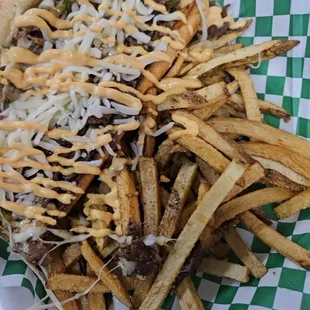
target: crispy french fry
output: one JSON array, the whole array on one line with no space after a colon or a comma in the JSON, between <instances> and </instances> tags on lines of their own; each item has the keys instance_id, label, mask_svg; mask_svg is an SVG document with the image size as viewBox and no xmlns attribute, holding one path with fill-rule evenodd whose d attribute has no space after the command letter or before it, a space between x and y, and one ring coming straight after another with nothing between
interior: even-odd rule
<instances>
[{"instance_id":1,"label":"crispy french fry","mask_svg":"<svg viewBox=\"0 0 310 310\"><path fill-rule=\"evenodd\" d=\"M59 248L49 253L48 258L48 274L51 276L59 274L57 273L62 273L66 271L66 269L64 263L61 258L61 249ZM72 295L70 292L66 292L55 289L56 290L53 290L55 295L60 302L64 301L72 297ZM63 305L64 310L79 310L78 301L74 300Z\"/></svg>"},{"instance_id":2,"label":"crispy french fry","mask_svg":"<svg viewBox=\"0 0 310 310\"><path fill-rule=\"evenodd\" d=\"M197 165L192 163L185 163L181 168L178 174L174 184L168 201L168 205L166 206L165 211L160 223L158 231L160 236L172 237L176 229L176 226L182 211L188 195L196 174L197 170Z\"/></svg>"},{"instance_id":3,"label":"crispy french fry","mask_svg":"<svg viewBox=\"0 0 310 310\"><path fill-rule=\"evenodd\" d=\"M260 261L250 250L244 242L236 231L234 227L230 227L227 231L224 231L224 237L226 241L234 252L244 264L250 271L253 276L258 279L262 277L267 273L267 269Z\"/></svg>"},{"instance_id":4,"label":"crispy french fry","mask_svg":"<svg viewBox=\"0 0 310 310\"><path fill-rule=\"evenodd\" d=\"M64 264L67 269L71 268L82 256L80 245L79 243L74 243L72 244L66 248L62 255L63 260Z\"/></svg>"},{"instance_id":5,"label":"crispy french fry","mask_svg":"<svg viewBox=\"0 0 310 310\"><path fill-rule=\"evenodd\" d=\"M247 118L245 113L241 112L240 112L236 110L230 106L226 104L223 104L220 109L219 109L213 114L217 117L229 117L231 116L239 118Z\"/></svg>"},{"instance_id":6,"label":"crispy french fry","mask_svg":"<svg viewBox=\"0 0 310 310\"><path fill-rule=\"evenodd\" d=\"M289 179L294 182L302 185L308 187L310 186L310 179L307 178L302 175L301 175L289 168L285 166L278 162L260 157L256 156L252 156L252 158L256 160L258 162L266 169L271 169L276 171L283 175Z\"/></svg>"},{"instance_id":7,"label":"crispy french fry","mask_svg":"<svg viewBox=\"0 0 310 310\"><path fill-rule=\"evenodd\" d=\"M222 99L211 104L208 104L208 106L193 111L193 114L198 117L202 120L205 120L212 116L213 114L225 104L226 100L226 96L223 96L223 99Z\"/></svg>"},{"instance_id":8,"label":"crispy french fry","mask_svg":"<svg viewBox=\"0 0 310 310\"><path fill-rule=\"evenodd\" d=\"M255 191L234 199L222 205L218 209L215 214L215 222L214 227L217 228L221 226L225 221L232 219L237 215L244 212L254 208L262 206L269 203L276 202L281 202L290 198L294 196L296 193L286 189L277 187L271 187Z\"/></svg>"},{"instance_id":9,"label":"crispy french fry","mask_svg":"<svg viewBox=\"0 0 310 310\"><path fill-rule=\"evenodd\" d=\"M202 200L184 228L175 244L172 252L166 260L154 283L140 307L140 310L157 310L166 297L172 285L187 257L190 253L198 239L204 228L210 220L214 212L221 202L232 188L235 183L241 176L246 168L246 167L233 161L210 190L210 191L205 194Z\"/></svg>"},{"instance_id":10,"label":"crispy french fry","mask_svg":"<svg viewBox=\"0 0 310 310\"><path fill-rule=\"evenodd\" d=\"M290 115L286 110L281 107L277 105L263 100L257 99L258 105L261 112L262 113L266 114L270 114L284 119L285 121L289 121L291 116ZM228 99L228 103L236 109L241 112L244 112L245 110L244 102L242 96L234 93Z\"/></svg>"},{"instance_id":11,"label":"crispy french fry","mask_svg":"<svg viewBox=\"0 0 310 310\"><path fill-rule=\"evenodd\" d=\"M215 148L211 145L200 138L189 135L184 135L184 136L177 138L176 141L178 143L201 158L212 166L217 171L221 173L226 169L229 164L229 160L224 156ZM174 127L168 131L169 134L177 132L179 129L178 127Z\"/></svg>"},{"instance_id":12,"label":"crispy french fry","mask_svg":"<svg viewBox=\"0 0 310 310\"><path fill-rule=\"evenodd\" d=\"M233 142L226 139L210 126L205 123L194 115L185 111L172 111L172 118L176 121L180 120L180 117L185 122L189 121L194 122L198 125L199 129L199 136L207 142L209 143L231 159L234 159L244 163L249 163L251 160L245 152Z\"/></svg>"},{"instance_id":13,"label":"crispy french fry","mask_svg":"<svg viewBox=\"0 0 310 310\"><path fill-rule=\"evenodd\" d=\"M182 310L202 310L205 308L204 307L196 289L190 277L187 277L180 283L176 289L176 295L178 298L179 303Z\"/></svg>"},{"instance_id":14,"label":"crispy french fry","mask_svg":"<svg viewBox=\"0 0 310 310\"><path fill-rule=\"evenodd\" d=\"M293 182L292 180L288 178L284 175L275 170L269 169L265 169L265 176L262 180L263 183L269 184L291 190L291 191L300 192L306 189L306 186Z\"/></svg>"},{"instance_id":15,"label":"crispy french fry","mask_svg":"<svg viewBox=\"0 0 310 310\"><path fill-rule=\"evenodd\" d=\"M165 77L174 77L178 75L184 63L185 59L182 55L179 55L177 59L175 61L172 67L170 68Z\"/></svg>"},{"instance_id":16,"label":"crispy french fry","mask_svg":"<svg viewBox=\"0 0 310 310\"><path fill-rule=\"evenodd\" d=\"M217 83L223 82L225 78L227 75L227 73L223 71L219 71L214 74L215 75L202 77L200 79L205 86L211 86ZM194 66L193 64L192 69Z\"/></svg>"},{"instance_id":17,"label":"crispy french fry","mask_svg":"<svg viewBox=\"0 0 310 310\"><path fill-rule=\"evenodd\" d=\"M107 308L104 295L102 294L89 294L88 296L88 300L89 310L106 310Z\"/></svg>"},{"instance_id":18,"label":"crispy french fry","mask_svg":"<svg viewBox=\"0 0 310 310\"><path fill-rule=\"evenodd\" d=\"M116 175L116 180L117 188L120 204L121 226L124 235L130 234L128 235L140 233L142 229L140 214L139 205L136 188L133 176L131 172L128 167L126 167Z\"/></svg>"},{"instance_id":19,"label":"crispy french fry","mask_svg":"<svg viewBox=\"0 0 310 310\"><path fill-rule=\"evenodd\" d=\"M227 258L230 250L229 246L223 240L219 240L212 246L210 250L211 250L212 254L218 259L223 259Z\"/></svg>"},{"instance_id":20,"label":"crispy french fry","mask_svg":"<svg viewBox=\"0 0 310 310\"><path fill-rule=\"evenodd\" d=\"M236 119L231 118L227 119L212 119L207 122L218 131L223 132L235 133L250 137L270 144L285 148L306 158L310 160L310 146L309 142L299 137L279 129L274 128L270 126L260 123L248 120L242 119Z\"/></svg>"},{"instance_id":21,"label":"crispy french fry","mask_svg":"<svg viewBox=\"0 0 310 310\"><path fill-rule=\"evenodd\" d=\"M249 270L247 267L232 263L225 261L208 258L205 258L200 265L199 270L201 271L215 276L228 278L231 279L236 280L242 283L245 283L249 281Z\"/></svg>"},{"instance_id":22,"label":"crispy french fry","mask_svg":"<svg viewBox=\"0 0 310 310\"><path fill-rule=\"evenodd\" d=\"M114 251L118 249L120 245L119 244L117 241L110 239L109 238L108 243L100 252L100 254L101 254L103 258L105 258L111 255Z\"/></svg>"},{"instance_id":23,"label":"crispy french fry","mask_svg":"<svg viewBox=\"0 0 310 310\"><path fill-rule=\"evenodd\" d=\"M48 280L47 287L52 290L69 292L74 293L82 293L86 291L97 279L96 277L92 277L79 275L75 275L63 273L54 273ZM102 293L106 293L111 291L103 282L99 282L92 288L90 292L95 294Z\"/></svg>"},{"instance_id":24,"label":"crispy french fry","mask_svg":"<svg viewBox=\"0 0 310 310\"><path fill-rule=\"evenodd\" d=\"M271 227L265 224L261 221L253 214L250 212L243 212L240 216L243 223L250 230L259 238L270 247L285 256L299 265L305 268L310 268L310 252L302 247L283 236Z\"/></svg>"},{"instance_id":25,"label":"crispy french fry","mask_svg":"<svg viewBox=\"0 0 310 310\"><path fill-rule=\"evenodd\" d=\"M247 119L255 121L261 122L261 114L258 103L257 96L254 86L254 85L249 74L244 70L242 70L238 68L232 68L227 71L238 81L240 87L245 106L246 113L247 117Z\"/></svg>"},{"instance_id":26,"label":"crispy french fry","mask_svg":"<svg viewBox=\"0 0 310 310\"><path fill-rule=\"evenodd\" d=\"M140 189L141 201L143 206L144 216L144 222L143 229L144 235L152 234L157 235L160 219L161 213L159 195L158 174L156 161L152 158L140 157L139 161L140 181Z\"/></svg>"},{"instance_id":27,"label":"crispy french fry","mask_svg":"<svg viewBox=\"0 0 310 310\"><path fill-rule=\"evenodd\" d=\"M234 43L236 44L226 45L214 50L213 53L213 58L221 56L231 52L235 51L244 47L244 44L240 43Z\"/></svg>"},{"instance_id":28,"label":"crispy french fry","mask_svg":"<svg viewBox=\"0 0 310 310\"><path fill-rule=\"evenodd\" d=\"M257 45L250 46L227 54L221 57L214 58L205 63L200 64L195 67L187 74L193 78L198 77L202 75L210 75L219 70L222 70L233 67L236 67L257 62L259 58L258 54L260 53L262 60L271 59L278 55L286 52L294 47L300 43L296 40L274 40L266 42Z\"/></svg>"},{"instance_id":29,"label":"crispy french fry","mask_svg":"<svg viewBox=\"0 0 310 310\"><path fill-rule=\"evenodd\" d=\"M222 47L228 43L234 40L238 37L251 25L252 21L252 20L248 19L245 26L237 30L224 35L218 39L206 42L205 46L206 48L217 49Z\"/></svg>"},{"instance_id":30,"label":"crispy french fry","mask_svg":"<svg viewBox=\"0 0 310 310\"><path fill-rule=\"evenodd\" d=\"M263 158L272 160L278 162L287 167L295 171L299 174L304 176L310 179L310 160L303 157L303 154L299 155L288 149L283 148L278 146L272 145L266 143L254 142L250 142L248 143L240 143L240 146L251 156L257 156Z\"/></svg>"},{"instance_id":31,"label":"crispy french fry","mask_svg":"<svg viewBox=\"0 0 310 310\"><path fill-rule=\"evenodd\" d=\"M114 274L110 272L108 267L104 266L104 264L101 260L95 253L88 243L87 241L83 241L82 244L81 249L83 257L85 258L87 262L96 274L102 280L104 284L108 286L112 293L114 295L125 305L130 308L132 305L130 298L127 291L124 288L119 280Z\"/></svg>"},{"instance_id":32,"label":"crispy french fry","mask_svg":"<svg viewBox=\"0 0 310 310\"><path fill-rule=\"evenodd\" d=\"M310 189L307 189L281 204L274 208L274 211L279 219L284 219L309 206L310 204Z\"/></svg>"},{"instance_id":33,"label":"crispy french fry","mask_svg":"<svg viewBox=\"0 0 310 310\"><path fill-rule=\"evenodd\" d=\"M135 307L135 308L139 308L144 300L152 285L156 277L157 273L158 272L153 271L150 275L146 276L144 280L137 283L136 284L133 296L132 295L132 300Z\"/></svg>"},{"instance_id":34,"label":"crispy french fry","mask_svg":"<svg viewBox=\"0 0 310 310\"><path fill-rule=\"evenodd\" d=\"M158 166L158 170L161 172L167 167L173 156L173 153L168 152L170 151L170 149L176 144L171 140L167 139L160 145L157 152L155 156L155 160L156 160Z\"/></svg>"}]
</instances>

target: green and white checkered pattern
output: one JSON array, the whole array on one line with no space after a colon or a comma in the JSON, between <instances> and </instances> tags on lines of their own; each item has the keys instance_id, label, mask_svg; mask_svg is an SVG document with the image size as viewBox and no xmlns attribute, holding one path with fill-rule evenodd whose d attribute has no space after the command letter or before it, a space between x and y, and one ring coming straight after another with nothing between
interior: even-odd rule
<instances>
[{"instance_id":1,"label":"green and white checkered pattern","mask_svg":"<svg viewBox=\"0 0 310 310\"><path fill-rule=\"evenodd\" d=\"M253 18L253 24L238 41L247 45L256 44L273 39L298 39L301 43L286 55L282 55L268 62L263 62L259 68L250 70L259 98L275 103L289 111L293 118L288 124L270 115L265 116L265 120L272 126L297 134L305 138L310 138L310 24L309 20L310 0L222 0L218 1L221 5L230 4L234 15L243 18ZM253 251L268 268L268 273L260 280L252 280L248 283L244 284L199 273L193 279L206 309L220 310L271 309L281 310L310 309L310 272L304 270L269 248L244 228L239 228L240 234ZM22 261L14 254L10 254L6 251L7 245L0 239L0 286L25 286L37 297L41 298L44 291L42 285ZM272 209L275 205L269 205L264 207L268 215L273 221L273 227L293 241L310 250L310 209L305 210L285 220L277 222ZM180 309L177 301L173 296L169 296L163 306L165 310L175 310ZM229 261L239 262L232 252Z\"/></svg>"}]
</instances>

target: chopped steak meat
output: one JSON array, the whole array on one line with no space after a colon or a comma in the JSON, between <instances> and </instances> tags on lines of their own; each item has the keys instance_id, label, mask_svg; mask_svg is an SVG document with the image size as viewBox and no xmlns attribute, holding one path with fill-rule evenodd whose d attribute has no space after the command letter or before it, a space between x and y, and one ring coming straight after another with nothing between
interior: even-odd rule
<instances>
[{"instance_id":1,"label":"chopped steak meat","mask_svg":"<svg viewBox=\"0 0 310 310\"><path fill-rule=\"evenodd\" d=\"M229 24L230 23L226 22L219 28L215 25L211 25L208 29L208 39L211 40L216 39L228 33L229 29Z\"/></svg>"},{"instance_id":2,"label":"chopped steak meat","mask_svg":"<svg viewBox=\"0 0 310 310\"><path fill-rule=\"evenodd\" d=\"M158 247L153 247L145 245L142 240L133 241L131 245L118 250L117 255L126 259L126 260L136 262L136 270L135 270L137 274L145 276L149 274L155 270L159 270L162 264L162 259L160 256Z\"/></svg>"},{"instance_id":3,"label":"chopped steak meat","mask_svg":"<svg viewBox=\"0 0 310 310\"><path fill-rule=\"evenodd\" d=\"M90 125L101 125L105 126L109 125L111 121L112 115L103 115L102 117L98 118L96 116L92 115L87 120L87 124Z\"/></svg>"},{"instance_id":4,"label":"chopped steak meat","mask_svg":"<svg viewBox=\"0 0 310 310\"><path fill-rule=\"evenodd\" d=\"M45 244L41 241L38 241L30 240L28 244L29 244L29 247L27 260L31 263L36 264L41 260L45 253L49 251L53 246L52 244Z\"/></svg>"}]
</instances>

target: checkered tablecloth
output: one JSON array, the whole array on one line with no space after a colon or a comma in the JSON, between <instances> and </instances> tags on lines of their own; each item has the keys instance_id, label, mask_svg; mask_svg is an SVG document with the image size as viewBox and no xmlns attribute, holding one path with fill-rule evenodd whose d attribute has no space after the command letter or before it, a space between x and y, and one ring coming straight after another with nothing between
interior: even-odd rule
<instances>
[{"instance_id":1,"label":"checkered tablecloth","mask_svg":"<svg viewBox=\"0 0 310 310\"><path fill-rule=\"evenodd\" d=\"M309 139L310 135L310 26L309 18L310 0L222 0L217 2L221 5L230 4L234 16L244 18L251 18L255 21L242 37L236 40L247 45L256 44L273 39L298 39L301 43L286 55L282 55L268 62L263 62L258 70L250 70L259 98L278 104L287 110L292 114L292 119L288 124L270 115L265 116L265 121L274 126ZM218 310L273 309L283 310L310 309L310 272L302 269L268 247L243 228L238 228L240 234L256 255L268 267L268 273L260 280L252 280L245 284L200 273L196 275L193 279L206 309ZM6 252L7 244L0 240L0 286L23 286L29 289L36 298L42 298L44 292L42 284L36 278L31 271L20 259L17 255ZM273 221L273 225L279 232L300 245L310 250L310 209L306 209L288 219L278 222L272 210L274 204L263 207ZM177 301L173 296L169 296L163 306L165 310L175 310L180 309ZM229 259L233 262L239 262L232 252Z\"/></svg>"}]
</instances>

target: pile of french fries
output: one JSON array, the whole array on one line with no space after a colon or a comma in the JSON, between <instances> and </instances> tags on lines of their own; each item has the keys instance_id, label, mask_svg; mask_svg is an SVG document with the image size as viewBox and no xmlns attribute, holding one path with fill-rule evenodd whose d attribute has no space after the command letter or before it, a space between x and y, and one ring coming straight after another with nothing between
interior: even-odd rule
<instances>
[{"instance_id":1,"label":"pile of french fries","mask_svg":"<svg viewBox=\"0 0 310 310\"><path fill-rule=\"evenodd\" d=\"M47 286L60 301L72 300L62 305L66 309L82 309L99 310L107 309L105 294L111 293L126 306L144 310L158 309L171 290L176 294L182 309L205 309L190 278L197 270L221 277L247 282L252 276L258 279L266 275L267 269L242 240L235 228L239 223L244 224L252 233L272 248L304 268L310 268L310 252L280 234L270 226L271 222L260 207L271 202L281 203L273 210L279 219L284 219L310 205L310 142L289 133L271 127L262 120L262 114L271 114L289 121L289 113L277 105L258 99L251 77L246 70L260 59L270 59L294 47L298 41L272 41L244 48L242 44L227 44L243 31L232 33L206 43L205 48L212 49L212 57L206 62L192 67L180 54L166 76L175 77L186 75L190 78L199 78L205 86L184 94L172 96L156 108L160 115L156 119L159 126L174 120L175 124L167 133L166 137L155 143L146 142L145 156L140 158L137 171L132 172L127 166L115 176L116 181L120 215L119 221L123 234L137 240L152 235L165 238L162 245L158 243L151 246L159 249L163 262L161 268L152 270L144 277L133 271L132 276L124 276L119 267L118 260L119 242L108 237L88 239L53 251L48 257L49 275ZM111 217L105 219L92 221L92 227L98 229L109 228ZM226 261L230 249L239 257L243 266ZM251 186L256 183L265 183L265 188L252 191ZM89 292L78 300L72 299L75 294ZM105 206L97 204L96 209L105 213ZM133 289L133 295L128 294Z\"/></svg>"}]
</instances>

